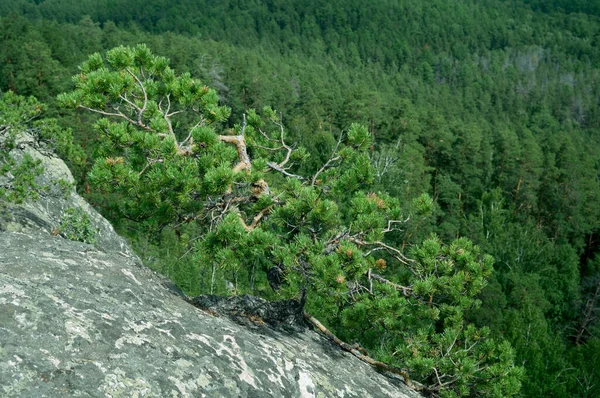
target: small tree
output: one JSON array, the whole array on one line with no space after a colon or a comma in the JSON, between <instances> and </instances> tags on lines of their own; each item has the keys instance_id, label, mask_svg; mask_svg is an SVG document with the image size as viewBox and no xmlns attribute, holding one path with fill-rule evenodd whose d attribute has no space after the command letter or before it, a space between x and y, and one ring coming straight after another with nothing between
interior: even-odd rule
<instances>
[{"instance_id":1,"label":"small tree","mask_svg":"<svg viewBox=\"0 0 600 398\"><path fill-rule=\"evenodd\" d=\"M211 281L222 269L235 272L254 267L258 260L269 276L269 282L279 296L305 298L307 307L348 339L357 340L392 366L407 366L414 377L428 384L431 392L447 396L485 394L504 397L518 392L521 369L514 366L512 350L506 343L497 344L489 338L488 331L466 324L463 313L478 305L476 297L492 271L492 258L479 255L478 248L463 238L446 247L434 236L413 249L411 259L393 245L405 224L432 211L433 203L426 194L413 202L413 214L403 216L401 202L385 193L368 192L374 174L367 153L372 141L366 128L354 124L339 138L328 160L313 176L297 175L293 168L308 156L304 150L288 144L282 119L268 107L260 114L250 109L239 124L228 129L221 126L229 117L229 109L219 106L216 93L188 74L176 75L165 58L153 55L144 44L133 48L118 47L108 52L105 59L99 54L91 55L74 78L76 90L58 97L63 105L89 110L102 116L94 128L104 137L89 178L101 192L117 195L120 215L157 230L194 222L202 232L191 249L198 264L211 264Z\"/></svg>"},{"instance_id":2,"label":"small tree","mask_svg":"<svg viewBox=\"0 0 600 398\"><path fill-rule=\"evenodd\" d=\"M28 127L35 118L39 117L42 110L41 104L33 97L25 98L10 91L0 96L0 205L4 202L21 203L27 199L38 200L40 191L44 191L44 187L36 183L35 178L43 172L40 160L36 160L28 154L24 154L23 158L20 162L10 156L10 152L16 147L16 140L19 133Z\"/></svg>"},{"instance_id":3,"label":"small tree","mask_svg":"<svg viewBox=\"0 0 600 398\"><path fill-rule=\"evenodd\" d=\"M17 142L24 137L20 136L26 131L38 143L46 144L46 149L54 150L74 168L82 167L85 159L85 154L79 145L74 144L71 130L61 128L56 119L46 118L40 118L47 107L33 97L24 97L10 91L0 94L0 205L4 202L21 203L27 200L37 200L42 192L47 191L50 187L38 183L36 179L44 170L41 160L35 159L27 152L16 158L10 152L17 147ZM71 188L67 182L62 180L54 182L64 188Z\"/></svg>"}]
</instances>

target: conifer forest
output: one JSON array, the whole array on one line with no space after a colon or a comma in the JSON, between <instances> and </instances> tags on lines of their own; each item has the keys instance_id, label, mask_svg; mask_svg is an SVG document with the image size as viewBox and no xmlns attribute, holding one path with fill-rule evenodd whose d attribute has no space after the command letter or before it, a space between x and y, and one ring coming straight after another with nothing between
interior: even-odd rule
<instances>
[{"instance_id":1,"label":"conifer forest","mask_svg":"<svg viewBox=\"0 0 600 398\"><path fill-rule=\"evenodd\" d=\"M270 300L299 299L309 313L343 341L360 346L373 359L408 376L424 395L446 397L600 397L600 2L592 0L227 0L0 0L0 124L33 131L66 161L77 179L77 190L129 240L146 265L167 276L187 294L254 295ZM13 191L0 187L0 201L20 201L42 193L33 180L39 169L32 158L18 164L7 160L5 147L0 148L0 175L16 176Z\"/></svg>"}]
</instances>

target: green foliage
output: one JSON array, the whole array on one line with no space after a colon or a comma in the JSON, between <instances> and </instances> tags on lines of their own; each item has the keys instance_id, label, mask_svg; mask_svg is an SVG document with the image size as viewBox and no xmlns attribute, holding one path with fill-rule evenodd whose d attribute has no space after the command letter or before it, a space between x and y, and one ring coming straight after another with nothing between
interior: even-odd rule
<instances>
[{"instance_id":1,"label":"green foliage","mask_svg":"<svg viewBox=\"0 0 600 398\"><path fill-rule=\"evenodd\" d=\"M0 177L7 177L9 182L0 187L0 200L19 204L28 199L35 200L39 199L39 194L45 187L40 185L35 182L35 177L40 175L44 171L41 165L41 161L33 159L30 155L25 154L19 163L7 155L2 160L0 170Z\"/></svg>"},{"instance_id":2,"label":"green foliage","mask_svg":"<svg viewBox=\"0 0 600 398\"><path fill-rule=\"evenodd\" d=\"M492 260L490 256L480 256L478 247L462 237L446 247L437 237L433 236L411 251L414 259L407 262L398 282L375 285L371 282L370 289L357 289L354 305L343 306L341 319L344 333L350 337L355 333L370 336L362 339L371 343L367 347L379 353L388 363L409 368L412 376L432 387L433 391L443 396L462 396L475 393L493 396L511 396L519 391L523 374L521 368L514 366L514 351L507 342L495 342L486 326L480 329L465 321L464 315L481 304L476 298L492 271Z\"/></svg>"},{"instance_id":3,"label":"green foliage","mask_svg":"<svg viewBox=\"0 0 600 398\"><path fill-rule=\"evenodd\" d=\"M195 129L178 129L194 118L183 115L173 126L181 142L191 131L194 142L202 142L222 159L219 170L213 170L211 157L202 158L202 169L211 170L198 198L179 191L179 200L192 197L201 209L205 203L222 204L217 198L233 182L232 197L265 178L276 198L281 191L299 191L303 181L285 182L284 175L269 169L268 162L283 162L287 152L266 141L257 128L276 140L283 124L291 142L298 143L287 170L310 179L331 157L341 132L357 121L371 134L367 152L343 153L347 167L367 155L373 168L325 168L312 195L310 188L285 213L276 201L263 198L239 205L240 213L249 224L260 211L275 201L273 212L261 222L272 223L280 210L282 218L268 233L285 228L285 216L302 226L289 237L299 239L293 253L280 257L297 270L304 266L294 257L308 237L312 239L315 220L324 217L328 228L349 228L351 221L364 228L380 224L381 215L371 211L366 199L355 198L348 187L357 187L365 193L385 192L398 201L400 221L384 242L407 252L434 232L446 243L466 235L496 259L494 272L479 296L482 306L464 314L481 328L487 325L494 340L508 339L524 367L523 396L597 396L598 374L592 368L594 355L600 355L592 333L577 341L577 332L586 319L586 308L596 275L588 266L599 248L600 186L598 185L600 78L595 67L600 59L600 21L594 1L492 0L484 2L414 0L393 3L376 0L367 6L350 1L207 2L17 0L0 4L0 89L49 100L49 114L71 128L87 154L127 160L133 126L122 126L117 138L99 148L89 126L97 120L92 113L56 110L51 96L68 89L69 77L89 54L144 41L156 53L168 55L174 68L199 76L206 85L214 87L221 103L233 109L226 126L240 133L246 108L263 109L269 103L285 115L285 119L273 111L247 112L246 138L253 165L250 175L232 175L230 165L238 160L234 147L218 141L219 133L230 133L218 124ZM156 222L132 223L164 212L163 225L180 205L171 206L151 196L142 215L122 205L135 200L125 189L107 192L90 185L88 198L135 241L148 263L166 273L191 292L234 290L274 297L298 292L285 285L276 293L271 292L264 272L274 265L268 250L253 262L242 258L235 268L196 263L191 259L201 235L218 227L201 222L160 229ZM405 282L405 268L381 251L387 278ZM378 333L349 332L346 337L377 347ZM336 279L332 256L317 267L320 276ZM316 205L310 219L294 218L294 210ZM322 312L337 313L338 307L325 299ZM317 278L301 275L294 278L297 287ZM354 220L353 205L371 214ZM332 318L328 325L343 335L340 321ZM346 281L330 287L334 291L347 291ZM148 191L174 179L157 179ZM174 196L168 189L159 193L170 201ZM114 146L121 145L123 153L115 155ZM172 167L170 176L180 178Z\"/></svg>"},{"instance_id":4,"label":"green foliage","mask_svg":"<svg viewBox=\"0 0 600 398\"><path fill-rule=\"evenodd\" d=\"M300 297L321 318L344 327L339 332L377 351L377 355L397 366L409 366L414 377L428 384L431 390L451 397L479 392L505 397L518 393L522 371L513 364L513 353L508 343L494 343L487 328L479 329L465 321L465 313L481 304L476 298L492 273L492 258L479 255L479 248L463 237L447 247L435 236L412 250L413 261L393 245L407 237L402 227L431 216L435 203L426 193L415 197L407 208L389 194L369 192L375 176L368 154L373 141L367 128L355 123L340 137L327 161L311 176L295 174L307 152L288 146L282 118L270 107L263 108L263 116L250 109L241 124L225 131L218 123L227 117L229 109L217 106L217 94L186 74L176 75L165 58L154 56L144 44L133 48L117 47L103 57L96 53L80 66L80 73L74 77L75 91L58 96L62 105L82 108L103 115L94 128L104 137L89 178L96 188L117 198L120 215L157 234L171 227L192 256L193 268L186 267L187 281L180 280L188 292L239 293L254 290L273 295L255 287L258 273L270 275L268 281L278 297ZM89 226L73 214L60 228L81 239L89 239ZM406 287L373 272L376 268L385 275L393 267L391 275ZM382 343L375 347L372 332L377 332ZM195 227L178 230L194 220Z\"/></svg>"},{"instance_id":5,"label":"green foliage","mask_svg":"<svg viewBox=\"0 0 600 398\"><path fill-rule=\"evenodd\" d=\"M28 199L37 200L40 193L50 188L36 183L35 178L43 172L40 159L33 159L30 154L24 153L21 158L16 158L9 153L15 148L19 134L25 131L38 141L46 143L49 148L53 149L73 167L82 167L85 156L80 146L73 142L72 131L59 127L55 119L45 119L33 121L46 110L46 106L33 97L26 97L17 95L10 91L0 96L0 177L4 177L6 182L0 187L0 200L17 203L21 203ZM63 182L57 181L57 184L64 185Z\"/></svg>"},{"instance_id":6,"label":"green foliage","mask_svg":"<svg viewBox=\"0 0 600 398\"><path fill-rule=\"evenodd\" d=\"M215 92L187 74L178 76L170 69L166 58L152 55L145 45L140 45L133 49L118 47L107 54L105 67L101 54L93 54L81 67L82 72L74 77L77 89L70 94L60 95L59 100L63 105L93 109L98 113L115 117L116 123L103 118L94 127L103 139L97 151L101 157L95 162L88 179L104 192L121 194L120 213L132 219L147 220L159 228L172 221L176 213L180 219L196 214L202 201L194 200L195 195L202 197L223 192L235 180L231 170L226 164L235 157L235 152L216 140L214 125L228 116L228 108L218 106ZM190 116L197 114L196 121ZM184 153L191 156L180 156Z\"/></svg>"},{"instance_id":7,"label":"green foliage","mask_svg":"<svg viewBox=\"0 0 600 398\"><path fill-rule=\"evenodd\" d=\"M91 244L95 244L97 240L96 236L97 230L93 228L92 223L87 213L83 210L79 208L69 208L64 211L58 228L57 229L57 233L67 239Z\"/></svg>"},{"instance_id":8,"label":"green foliage","mask_svg":"<svg viewBox=\"0 0 600 398\"><path fill-rule=\"evenodd\" d=\"M34 121L29 132L35 136L37 141L43 143L48 147L55 151L56 155L65 161L74 175L79 176L83 174L85 168L87 157L81 146L75 142L71 128L64 128L60 126L57 119L53 118L43 118L45 119Z\"/></svg>"},{"instance_id":9,"label":"green foliage","mask_svg":"<svg viewBox=\"0 0 600 398\"><path fill-rule=\"evenodd\" d=\"M21 203L27 199L37 199L44 188L35 182L35 177L42 173L41 161L33 159L29 154L24 154L22 159L17 160L9 154L16 146L16 139L19 132L26 128L30 122L40 114L43 108L41 104L33 97L26 98L10 92L0 95L0 177L4 180L0 186L0 201Z\"/></svg>"},{"instance_id":10,"label":"green foliage","mask_svg":"<svg viewBox=\"0 0 600 398\"><path fill-rule=\"evenodd\" d=\"M492 396L510 396L519 392L523 369L513 366L514 351L507 342L495 342L490 335L490 330L486 327L479 329L465 322L463 316L470 309L479 307L480 302L476 297L485 286L492 271L492 258L488 255L480 257L479 248L463 237L444 247L436 237L432 237L413 250L413 255L417 262L411 269L415 279L412 283L415 302L405 304L408 319L416 319L414 326L402 328L402 336L396 349L399 362L406 363L431 384L449 384L453 386L441 396L460 396L477 391ZM415 311L420 306L429 308Z\"/></svg>"},{"instance_id":11,"label":"green foliage","mask_svg":"<svg viewBox=\"0 0 600 398\"><path fill-rule=\"evenodd\" d=\"M46 106L42 104L33 97L27 97L16 95L13 91L9 91L2 94L0 104L0 125L11 126L16 130L23 129L34 119L40 116L41 113L45 110Z\"/></svg>"}]
</instances>

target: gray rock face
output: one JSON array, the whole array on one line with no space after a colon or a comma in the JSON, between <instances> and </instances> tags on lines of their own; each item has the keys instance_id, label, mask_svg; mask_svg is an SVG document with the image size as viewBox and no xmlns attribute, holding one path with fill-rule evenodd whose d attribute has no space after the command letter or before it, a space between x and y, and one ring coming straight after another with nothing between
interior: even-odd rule
<instances>
[{"instance_id":1,"label":"gray rock face","mask_svg":"<svg viewBox=\"0 0 600 398\"><path fill-rule=\"evenodd\" d=\"M91 207L75 190L73 177L68 167L61 159L57 157L42 144L37 142L32 136L26 133L20 133L16 141L16 148L9 154L19 162L27 152L35 160L41 160L44 167L44 173L36 178L36 183L49 188L47 192L41 193L39 200L33 202L29 201L22 204L5 204L0 207L0 231L15 232L43 232L50 234L59 226L66 210L73 208L82 210L88 215L92 228L97 231L95 236L98 246L108 251L120 251L127 255L136 257L123 238L116 234L111 224ZM61 187L58 181L71 184L70 188Z\"/></svg>"},{"instance_id":2,"label":"gray rock face","mask_svg":"<svg viewBox=\"0 0 600 398\"><path fill-rule=\"evenodd\" d=\"M239 300L245 301L254 309L265 304L258 299L248 298L223 302L215 298L197 299L198 308L174 293L167 280L144 267L123 240L114 233L111 226L73 191L67 196L52 191L38 202L8 207L0 216L0 382L0 396L5 397L370 397L419 397L399 382L380 375L369 366L342 351L319 334L297 323L281 328L265 309L252 314L238 313L246 322L236 322L221 311L239 307ZM77 207L86 211L99 231L98 243L94 246L50 235L64 208ZM51 179L55 175L72 178L63 163L28 146L19 150L37 152L50 174L41 177ZM210 311L211 302L219 311Z\"/></svg>"}]
</instances>

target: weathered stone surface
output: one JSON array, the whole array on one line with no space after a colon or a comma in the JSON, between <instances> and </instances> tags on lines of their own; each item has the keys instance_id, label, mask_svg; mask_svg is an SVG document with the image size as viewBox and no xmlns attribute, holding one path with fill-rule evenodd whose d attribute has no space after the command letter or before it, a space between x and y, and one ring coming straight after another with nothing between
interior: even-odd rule
<instances>
[{"instance_id":1,"label":"weathered stone surface","mask_svg":"<svg viewBox=\"0 0 600 398\"><path fill-rule=\"evenodd\" d=\"M197 300L196 305L214 307L215 311L199 309L173 292L167 280L144 267L110 225L73 192L66 197L52 192L37 203L14 206L0 216L0 326L0 397L169 397L414 397L419 396L394 380L386 378L297 321L298 317L283 317L283 328L265 307L279 311L277 305L271 306L258 299L240 298L225 301L210 297ZM95 246L64 239L50 234L62 209L76 206L86 209L102 233ZM61 163L38 152L49 170L67 177L71 174ZM216 314L234 311L249 322L235 322L227 316Z\"/></svg>"},{"instance_id":2,"label":"weathered stone surface","mask_svg":"<svg viewBox=\"0 0 600 398\"><path fill-rule=\"evenodd\" d=\"M82 197L78 195L73 187L74 180L70 171L64 162L47 149L45 145L36 141L33 136L26 133L19 133L16 142L16 148L9 154L19 162L25 153L31 155L34 159L42 161L45 170L43 174L36 178L36 183L49 188L47 192L41 192L39 201L29 201L22 204L3 204L0 208L0 231L17 232L38 232L43 231L49 234L56 228L60 226L65 210L72 208L82 209L88 215L93 229L97 231L95 236L98 246L110 251L120 251L129 256L135 256L124 239L117 235L110 223L92 208ZM61 180L72 186L66 190L57 183ZM5 179L0 177L0 184Z\"/></svg>"}]
</instances>

